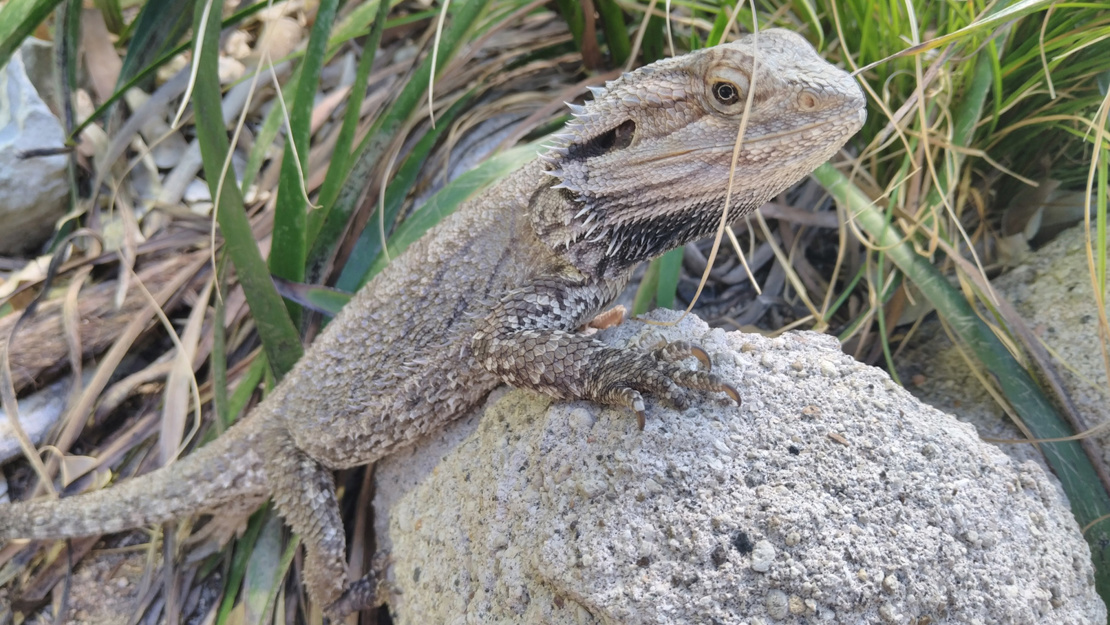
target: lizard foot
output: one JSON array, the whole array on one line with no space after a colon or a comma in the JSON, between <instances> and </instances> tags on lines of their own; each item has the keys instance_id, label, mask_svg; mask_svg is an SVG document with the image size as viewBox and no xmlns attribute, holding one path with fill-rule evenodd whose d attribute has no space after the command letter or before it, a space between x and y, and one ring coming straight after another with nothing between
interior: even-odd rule
<instances>
[{"instance_id":1,"label":"lizard foot","mask_svg":"<svg viewBox=\"0 0 1110 625\"><path fill-rule=\"evenodd\" d=\"M345 617L355 612L378 607L386 603L388 594L400 594L401 591L385 579L386 571L391 563L391 559L387 553L381 552L375 555L371 563L370 571L349 586L341 596L325 609L325 614L332 623L342 623Z\"/></svg>"},{"instance_id":2,"label":"lizard foot","mask_svg":"<svg viewBox=\"0 0 1110 625\"><path fill-rule=\"evenodd\" d=\"M642 393L650 393L668 401L677 408L684 409L689 405L690 399L687 389L714 392L724 392L739 405L742 401L736 389L708 370L711 366L708 354L703 350L683 341L677 341L658 348L648 354L632 354L624 351L612 352L600 362L595 379L596 399L602 403L627 407L636 413L638 427L643 431L645 424L645 406ZM691 371L673 363L691 356L697 357L705 366L706 370Z\"/></svg>"}]
</instances>

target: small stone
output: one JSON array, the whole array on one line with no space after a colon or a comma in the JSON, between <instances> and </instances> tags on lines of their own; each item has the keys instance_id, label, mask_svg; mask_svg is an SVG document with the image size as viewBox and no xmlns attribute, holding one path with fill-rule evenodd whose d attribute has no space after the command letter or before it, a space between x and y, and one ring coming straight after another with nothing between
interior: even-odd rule
<instances>
[{"instance_id":1,"label":"small stone","mask_svg":"<svg viewBox=\"0 0 1110 625\"><path fill-rule=\"evenodd\" d=\"M568 416L568 424L574 431L579 432L589 429L594 423L594 417L592 413L584 408L579 407L572 410Z\"/></svg>"},{"instance_id":2,"label":"small stone","mask_svg":"<svg viewBox=\"0 0 1110 625\"><path fill-rule=\"evenodd\" d=\"M894 575L887 575L882 582L883 589L888 593L893 594L899 591L902 585Z\"/></svg>"},{"instance_id":3,"label":"small stone","mask_svg":"<svg viewBox=\"0 0 1110 625\"><path fill-rule=\"evenodd\" d=\"M775 589L768 591L765 597L765 607L769 616L775 620L784 620L789 614L789 599L786 593L780 590Z\"/></svg>"},{"instance_id":4,"label":"small stone","mask_svg":"<svg viewBox=\"0 0 1110 625\"><path fill-rule=\"evenodd\" d=\"M879 614L883 621L889 623L901 623L906 621L893 605L886 603L879 608Z\"/></svg>"},{"instance_id":5,"label":"small stone","mask_svg":"<svg viewBox=\"0 0 1110 625\"><path fill-rule=\"evenodd\" d=\"M827 360L820 360L819 366L821 373L826 377L837 377L838 371L834 363Z\"/></svg>"},{"instance_id":6,"label":"small stone","mask_svg":"<svg viewBox=\"0 0 1110 625\"><path fill-rule=\"evenodd\" d=\"M794 615L803 615L806 611L806 605L803 599L796 595L790 595L789 600L789 612Z\"/></svg>"},{"instance_id":7,"label":"small stone","mask_svg":"<svg viewBox=\"0 0 1110 625\"><path fill-rule=\"evenodd\" d=\"M776 555L775 547L768 540L760 540L755 543L751 558L751 569L757 572L768 572Z\"/></svg>"}]
</instances>

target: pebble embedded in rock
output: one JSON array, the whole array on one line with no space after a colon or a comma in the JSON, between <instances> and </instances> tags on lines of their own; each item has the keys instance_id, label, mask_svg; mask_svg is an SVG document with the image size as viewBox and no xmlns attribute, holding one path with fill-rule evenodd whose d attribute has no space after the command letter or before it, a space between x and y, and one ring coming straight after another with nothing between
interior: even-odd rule
<instances>
[{"instance_id":1,"label":"pebble embedded in rock","mask_svg":"<svg viewBox=\"0 0 1110 625\"><path fill-rule=\"evenodd\" d=\"M768 591L765 597L765 605L768 616L775 620L783 620L789 616L789 610L790 602L786 593L780 590L773 589Z\"/></svg>"},{"instance_id":2,"label":"pebble embedded in rock","mask_svg":"<svg viewBox=\"0 0 1110 625\"><path fill-rule=\"evenodd\" d=\"M758 572L767 572L770 568L776 554L774 546L768 541L764 540L760 540L755 543L751 558L751 569Z\"/></svg>"}]
</instances>

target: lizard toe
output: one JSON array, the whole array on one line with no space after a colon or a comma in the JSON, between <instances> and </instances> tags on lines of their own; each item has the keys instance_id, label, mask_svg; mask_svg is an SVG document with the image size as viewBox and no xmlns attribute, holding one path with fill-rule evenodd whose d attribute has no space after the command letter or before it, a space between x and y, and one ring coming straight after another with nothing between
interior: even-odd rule
<instances>
[{"instance_id":1,"label":"lizard toe","mask_svg":"<svg viewBox=\"0 0 1110 625\"><path fill-rule=\"evenodd\" d=\"M741 402L740 394L735 387L723 381L718 375L704 371L677 370L674 374L673 378L676 384L688 389L713 392L724 392L739 406Z\"/></svg>"},{"instance_id":2,"label":"lizard toe","mask_svg":"<svg viewBox=\"0 0 1110 625\"><path fill-rule=\"evenodd\" d=\"M702 364L707 372L712 370L712 363L708 354L705 350L686 341L680 340L666 343L652 351L653 357L660 361L670 363L676 362L691 357L696 357Z\"/></svg>"}]
</instances>

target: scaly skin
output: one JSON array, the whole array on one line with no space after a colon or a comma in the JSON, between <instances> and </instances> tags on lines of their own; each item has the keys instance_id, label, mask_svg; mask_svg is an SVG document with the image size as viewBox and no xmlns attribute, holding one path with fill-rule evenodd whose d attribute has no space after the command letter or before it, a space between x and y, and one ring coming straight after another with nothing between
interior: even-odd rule
<instances>
[{"instance_id":1,"label":"scaly skin","mask_svg":"<svg viewBox=\"0 0 1110 625\"><path fill-rule=\"evenodd\" d=\"M831 157L865 121L863 93L847 74L822 60L803 38L785 30L759 33L757 71L752 81L754 40L750 35L736 42L661 61L615 80L583 107L574 107L575 116L550 151L459 209L411 247L350 301L273 393L244 420L212 444L163 469L103 491L57 501L26 502L0 507L0 539L92 535L168 521L185 515L256 504L269 497L306 547L305 581L311 597L334 618L373 600L373 580L347 583L344 536L331 471L376 461L468 412L501 382L564 399L583 399L630 408L643 417L645 393L682 405L694 399L689 390L736 393L709 371L689 372L670 363L699 352L689 345L671 345L652 354L612 348L576 331L613 300L638 264L714 231L721 218L733 152L749 89L755 88L734 180L729 212L736 216L751 211Z\"/></svg>"}]
</instances>

